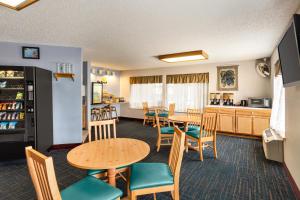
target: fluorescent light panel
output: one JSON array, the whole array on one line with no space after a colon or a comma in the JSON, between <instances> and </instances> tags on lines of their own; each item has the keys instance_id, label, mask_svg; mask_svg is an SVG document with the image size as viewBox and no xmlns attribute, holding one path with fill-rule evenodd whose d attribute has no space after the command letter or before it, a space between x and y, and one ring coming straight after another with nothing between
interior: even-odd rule
<instances>
[{"instance_id":1,"label":"fluorescent light panel","mask_svg":"<svg viewBox=\"0 0 300 200\"><path fill-rule=\"evenodd\" d=\"M18 10L20 10L38 1L39 0L0 0L0 5L13 9Z\"/></svg>"},{"instance_id":2,"label":"fluorescent light panel","mask_svg":"<svg viewBox=\"0 0 300 200\"><path fill-rule=\"evenodd\" d=\"M157 57L160 59L160 60L171 63L177 62L192 61L200 60L204 60L208 59L208 55L202 50L198 50L200 51L195 51L179 53L163 55Z\"/></svg>"}]
</instances>

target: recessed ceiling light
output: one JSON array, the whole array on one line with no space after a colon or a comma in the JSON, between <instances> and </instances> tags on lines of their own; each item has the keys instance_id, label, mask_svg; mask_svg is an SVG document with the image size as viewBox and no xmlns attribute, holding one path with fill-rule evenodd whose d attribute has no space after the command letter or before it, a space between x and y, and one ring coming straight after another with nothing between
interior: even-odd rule
<instances>
[{"instance_id":1,"label":"recessed ceiling light","mask_svg":"<svg viewBox=\"0 0 300 200\"><path fill-rule=\"evenodd\" d=\"M163 61L171 63L178 62L191 61L202 60L206 60L208 59L208 55L202 50L197 50L199 51L194 51L171 54L163 55L158 56L158 59Z\"/></svg>"},{"instance_id":2,"label":"recessed ceiling light","mask_svg":"<svg viewBox=\"0 0 300 200\"><path fill-rule=\"evenodd\" d=\"M0 0L0 5L16 10L18 10L18 11L40 0Z\"/></svg>"}]
</instances>

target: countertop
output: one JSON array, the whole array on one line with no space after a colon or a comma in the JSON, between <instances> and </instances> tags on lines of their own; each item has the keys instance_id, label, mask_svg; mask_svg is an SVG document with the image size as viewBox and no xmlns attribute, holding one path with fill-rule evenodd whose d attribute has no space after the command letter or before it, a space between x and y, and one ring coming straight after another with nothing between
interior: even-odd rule
<instances>
[{"instance_id":1,"label":"countertop","mask_svg":"<svg viewBox=\"0 0 300 200\"><path fill-rule=\"evenodd\" d=\"M214 105L208 105L205 107L210 108L222 108L237 109L245 109L260 110L271 110L271 108L256 108L252 107L236 106L230 106Z\"/></svg>"}]
</instances>

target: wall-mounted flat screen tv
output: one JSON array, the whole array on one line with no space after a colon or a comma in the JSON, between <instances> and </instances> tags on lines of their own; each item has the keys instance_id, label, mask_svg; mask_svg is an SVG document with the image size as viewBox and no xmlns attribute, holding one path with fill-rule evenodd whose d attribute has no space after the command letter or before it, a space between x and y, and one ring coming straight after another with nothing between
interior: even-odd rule
<instances>
[{"instance_id":1,"label":"wall-mounted flat screen tv","mask_svg":"<svg viewBox=\"0 0 300 200\"><path fill-rule=\"evenodd\" d=\"M294 86L296 85L300 85L300 59L299 55L300 35L300 15L294 15L292 23L285 34L278 47L278 49L280 61L284 87Z\"/></svg>"},{"instance_id":2,"label":"wall-mounted flat screen tv","mask_svg":"<svg viewBox=\"0 0 300 200\"><path fill-rule=\"evenodd\" d=\"M101 104L102 102L102 92L103 88L101 83L95 82L93 82L92 85L92 103L93 105L97 104Z\"/></svg>"}]
</instances>

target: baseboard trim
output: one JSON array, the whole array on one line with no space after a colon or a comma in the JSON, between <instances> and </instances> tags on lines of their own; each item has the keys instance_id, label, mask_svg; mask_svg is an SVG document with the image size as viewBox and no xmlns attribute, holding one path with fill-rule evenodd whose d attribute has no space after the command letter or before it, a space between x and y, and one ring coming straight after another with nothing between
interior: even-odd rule
<instances>
[{"instance_id":1,"label":"baseboard trim","mask_svg":"<svg viewBox=\"0 0 300 200\"><path fill-rule=\"evenodd\" d=\"M142 121L144 120L139 118L125 117L119 117L120 120L124 119L123 120L137 121Z\"/></svg>"},{"instance_id":2,"label":"baseboard trim","mask_svg":"<svg viewBox=\"0 0 300 200\"><path fill-rule=\"evenodd\" d=\"M224 135L232 137L243 138L249 139L262 140L262 137L260 136L249 135L241 134L228 133L222 132L217 132L217 134Z\"/></svg>"},{"instance_id":3,"label":"baseboard trim","mask_svg":"<svg viewBox=\"0 0 300 200\"><path fill-rule=\"evenodd\" d=\"M297 199L300 200L300 191L295 181L286 165L284 161L283 165L284 169L285 170L288 177L288 179L291 185L293 191Z\"/></svg>"},{"instance_id":4,"label":"baseboard trim","mask_svg":"<svg viewBox=\"0 0 300 200\"><path fill-rule=\"evenodd\" d=\"M80 145L82 143L72 143L68 144L60 144L52 145L48 150L49 152L55 150L70 149L74 148Z\"/></svg>"}]
</instances>

